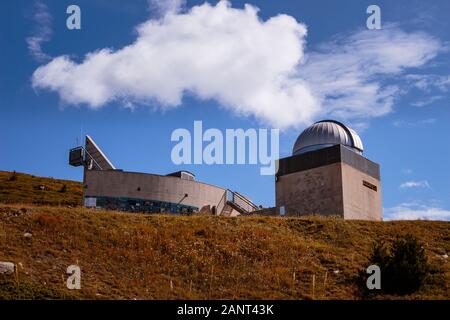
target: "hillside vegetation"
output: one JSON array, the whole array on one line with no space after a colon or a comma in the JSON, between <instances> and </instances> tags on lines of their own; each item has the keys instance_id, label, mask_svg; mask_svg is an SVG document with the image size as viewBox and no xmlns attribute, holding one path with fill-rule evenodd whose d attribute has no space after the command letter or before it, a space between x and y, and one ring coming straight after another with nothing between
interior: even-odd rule
<instances>
[{"instance_id":1,"label":"hillside vegetation","mask_svg":"<svg viewBox=\"0 0 450 320\"><path fill-rule=\"evenodd\" d=\"M449 299L450 267L447 255L450 251L450 223L426 221L368 222L315 217L295 218L263 217L234 217L149 215L97 210L67 206L80 202L81 187L79 183L19 175L16 181L5 181L12 173L2 173L0 180L1 199L0 210L0 261L9 261L18 265L15 275L0 275L0 299L17 298L136 299L377 299ZM390 241L403 234L413 234L422 244L433 270L422 288L414 294L399 296L367 294L360 284L359 274L367 267L373 244L382 240ZM66 268L73 264L79 265L82 271L81 290L67 290L66 285ZM27 195L36 183L49 185L49 196L38 192ZM57 192L62 183L68 186L67 192ZM37 205L47 201L53 205ZM60 200L52 202L53 195ZM32 186L27 187L26 178Z\"/></svg>"},{"instance_id":2,"label":"hillside vegetation","mask_svg":"<svg viewBox=\"0 0 450 320\"><path fill-rule=\"evenodd\" d=\"M82 183L74 181L39 177L27 174L3 171L0 171L0 203L20 203L44 205L61 205L80 206L82 203Z\"/></svg>"}]
</instances>

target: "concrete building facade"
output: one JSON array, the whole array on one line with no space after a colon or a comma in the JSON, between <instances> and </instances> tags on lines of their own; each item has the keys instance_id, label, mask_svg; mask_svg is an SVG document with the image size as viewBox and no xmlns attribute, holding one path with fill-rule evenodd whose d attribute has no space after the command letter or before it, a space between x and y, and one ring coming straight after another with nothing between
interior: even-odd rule
<instances>
[{"instance_id":1,"label":"concrete building facade","mask_svg":"<svg viewBox=\"0 0 450 320\"><path fill-rule=\"evenodd\" d=\"M246 197L236 192L217 186L197 181L193 173L186 171L180 171L164 175L133 172L129 172L117 169L90 137L86 136L85 146L72 149L69 154L69 163L74 166L84 166L83 185L83 205L87 207L149 213L168 213L181 214L206 213L220 215L235 216L257 210L257 206Z\"/></svg>"},{"instance_id":2,"label":"concrete building facade","mask_svg":"<svg viewBox=\"0 0 450 320\"><path fill-rule=\"evenodd\" d=\"M317 122L304 130L295 141L292 156L278 160L278 170L275 176L275 207L269 208L258 207L242 194L217 186L197 181L193 173L186 171L180 171L165 175L131 172L116 169L112 163L90 137L86 136L86 146L74 148L70 151L69 162L72 166L84 166L83 191L84 206L89 207L149 213L163 213L190 214L198 212L220 215L234 216L242 214L257 214L291 216L313 215L336 216L346 219L375 220L382 220L382 212L380 166L363 156L363 144L356 132L338 121L326 120Z\"/></svg>"},{"instance_id":3,"label":"concrete building facade","mask_svg":"<svg viewBox=\"0 0 450 320\"><path fill-rule=\"evenodd\" d=\"M338 216L346 219L375 220L382 220L382 209L380 171L379 165L362 156L363 149L361 140L354 131L335 121L322 121L305 130L298 138L292 156L279 160L279 167L276 175L275 190L276 205L275 210L276 214L293 216L310 215Z\"/></svg>"},{"instance_id":4,"label":"concrete building facade","mask_svg":"<svg viewBox=\"0 0 450 320\"><path fill-rule=\"evenodd\" d=\"M127 172L120 170L109 170L105 171L97 170L86 170L84 176L84 193L85 205L98 206L111 209L119 209L127 207L134 211L161 212L184 213L192 213L200 211L204 206L217 207L225 193L226 189L193 180L189 180L181 176L149 174L145 173ZM123 199L121 202L117 199Z\"/></svg>"}]
</instances>

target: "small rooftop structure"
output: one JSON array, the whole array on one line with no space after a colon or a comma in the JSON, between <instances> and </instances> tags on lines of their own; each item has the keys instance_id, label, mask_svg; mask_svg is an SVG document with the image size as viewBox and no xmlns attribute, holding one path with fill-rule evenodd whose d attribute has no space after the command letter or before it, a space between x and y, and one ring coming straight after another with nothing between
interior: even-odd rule
<instances>
[{"instance_id":1,"label":"small rooftop structure","mask_svg":"<svg viewBox=\"0 0 450 320\"><path fill-rule=\"evenodd\" d=\"M167 174L166 176L171 176L176 177L187 180L195 181L195 174L194 174L191 172L184 170L180 170L182 171L179 171Z\"/></svg>"}]
</instances>

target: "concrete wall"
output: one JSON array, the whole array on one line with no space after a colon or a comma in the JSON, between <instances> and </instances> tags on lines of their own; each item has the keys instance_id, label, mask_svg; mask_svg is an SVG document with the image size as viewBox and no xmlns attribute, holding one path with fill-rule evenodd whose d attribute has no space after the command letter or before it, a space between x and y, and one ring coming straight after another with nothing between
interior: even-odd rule
<instances>
[{"instance_id":1,"label":"concrete wall","mask_svg":"<svg viewBox=\"0 0 450 320\"><path fill-rule=\"evenodd\" d=\"M278 177L276 184L276 213L280 215L280 207L285 205L285 215L311 215L315 214L340 216L346 219L371 220L382 220L381 184L379 180L343 162L332 164L288 174ZM376 191L364 185L364 180L372 186L376 187Z\"/></svg>"},{"instance_id":2,"label":"concrete wall","mask_svg":"<svg viewBox=\"0 0 450 320\"><path fill-rule=\"evenodd\" d=\"M341 163L335 163L329 165L279 176L276 182L276 207L278 215L281 206L285 206L285 215L313 215L311 214L342 216L344 215L344 209L342 195L342 182Z\"/></svg>"},{"instance_id":3,"label":"concrete wall","mask_svg":"<svg viewBox=\"0 0 450 320\"><path fill-rule=\"evenodd\" d=\"M165 201L173 203L178 203L187 194L189 195L180 203L187 205L198 207L199 211L204 205L216 206L224 194L225 189L215 186L195 181L186 180L176 177L142 173L127 172L111 170L109 171L85 170L84 177L84 197L106 196L109 197L124 197Z\"/></svg>"},{"instance_id":4,"label":"concrete wall","mask_svg":"<svg viewBox=\"0 0 450 320\"><path fill-rule=\"evenodd\" d=\"M250 215L257 215L270 216L274 216L279 215L279 214L276 209L276 207L271 207L267 208L263 208L259 210L251 212Z\"/></svg>"},{"instance_id":5,"label":"concrete wall","mask_svg":"<svg viewBox=\"0 0 450 320\"><path fill-rule=\"evenodd\" d=\"M379 180L367 174L360 171L345 163L342 163L343 198L344 200L344 219L357 219L382 221L382 209L381 184ZM364 186L363 181L365 181L376 187L376 191L366 186Z\"/></svg>"}]
</instances>

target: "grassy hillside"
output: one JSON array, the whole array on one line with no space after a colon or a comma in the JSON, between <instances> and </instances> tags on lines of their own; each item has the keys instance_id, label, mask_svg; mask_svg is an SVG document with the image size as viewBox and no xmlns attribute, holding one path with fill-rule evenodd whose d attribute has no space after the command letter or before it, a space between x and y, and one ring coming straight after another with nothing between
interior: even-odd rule
<instances>
[{"instance_id":1,"label":"grassy hillside","mask_svg":"<svg viewBox=\"0 0 450 320\"><path fill-rule=\"evenodd\" d=\"M33 195L32 201L25 201L27 196L11 191L1 195L15 193L15 197L29 204L0 204L0 261L11 261L18 265L18 275L0 276L0 298L48 298L139 299L315 299L392 299L449 299L450 265L444 255L450 252L450 224L446 222L416 221L381 222L346 221L338 219L322 218L237 217L146 215L76 208L35 205L30 204L40 197ZM358 273L367 266L373 243L382 240L393 240L396 234L412 233L424 245L428 259L434 270L421 290L409 296L365 296L358 283ZM82 272L82 289L72 291L65 288L66 268L72 264L80 265ZM54 183L55 195L59 195L56 180L40 180ZM25 238L25 232L33 235Z\"/></svg>"},{"instance_id":2,"label":"grassy hillside","mask_svg":"<svg viewBox=\"0 0 450 320\"><path fill-rule=\"evenodd\" d=\"M61 205L80 206L82 203L82 185L80 182L38 177L28 174L0 171L0 203L22 203L44 205Z\"/></svg>"}]
</instances>

